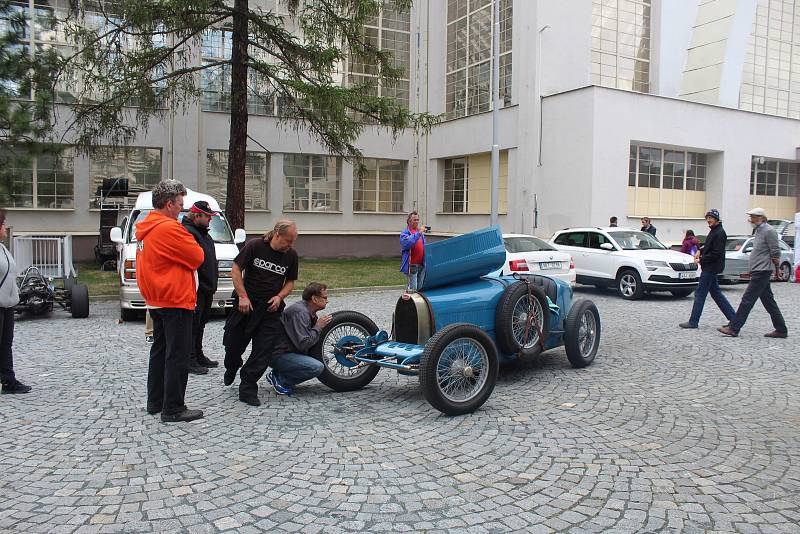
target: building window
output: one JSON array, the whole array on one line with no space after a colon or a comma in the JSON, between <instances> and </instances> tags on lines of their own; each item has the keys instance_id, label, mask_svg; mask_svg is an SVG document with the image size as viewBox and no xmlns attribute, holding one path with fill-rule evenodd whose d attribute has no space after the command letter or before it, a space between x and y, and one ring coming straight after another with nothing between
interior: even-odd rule
<instances>
[{"instance_id":1,"label":"building window","mask_svg":"<svg viewBox=\"0 0 800 534\"><path fill-rule=\"evenodd\" d=\"M593 84L641 92L649 92L651 16L651 0L592 0L591 80Z\"/></svg>"},{"instance_id":2,"label":"building window","mask_svg":"<svg viewBox=\"0 0 800 534\"><path fill-rule=\"evenodd\" d=\"M0 151L0 160L3 164L3 170L0 174L0 202L8 207L46 209L63 209L74 208L74 174L73 165L74 153L72 148L64 148L60 154L40 154L32 157L24 149L3 147Z\"/></svg>"},{"instance_id":3,"label":"building window","mask_svg":"<svg viewBox=\"0 0 800 534\"><path fill-rule=\"evenodd\" d=\"M127 199L112 197L102 200L106 202L126 204L128 200L135 200L135 196L140 192L150 191L161 180L162 174L161 148L129 147L114 148L110 147L97 147L90 155L90 181L92 185L90 191L91 198L90 207L97 208L101 202L101 189L105 180L127 179L129 195Z\"/></svg>"},{"instance_id":4,"label":"building window","mask_svg":"<svg viewBox=\"0 0 800 534\"><path fill-rule=\"evenodd\" d=\"M444 179L442 183L443 202L442 213L451 213L489 214L491 210L491 154L486 153L457 158L444 160ZM507 213L507 187L508 165L508 151L500 151L500 160L498 213Z\"/></svg>"},{"instance_id":5,"label":"building window","mask_svg":"<svg viewBox=\"0 0 800 534\"><path fill-rule=\"evenodd\" d=\"M797 210L798 192L798 185L800 185L800 163L753 157L751 165L750 190L750 207L763 207L771 218L775 218L793 220Z\"/></svg>"},{"instance_id":6,"label":"building window","mask_svg":"<svg viewBox=\"0 0 800 534\"><path fill-rule=\"evenodd\" d=\"M447 19L446 102L446 115L448 119L457 118L491 110L492 103L491 89L493 21L494 13L494 0L448 0ZM500 4L500 99L503 106L510 105L512 97L512 40L513 0L499 0Z\"/></svg>"},{"instance_id":7,"label":"building window","mask_svg":"<svg viewBox=\"0 0 800 534\"><path fill-rule=\"evenodd\" d=\"M291 211L338 212L340 195L340 167L338 158L329 156L314 156L298 154L284 154L284 195L283 210Z\"/></svg>"},{"instance_id":8,"label":"building window","mask_svg":"<svg viewBox=\"0 0 800 534\"><path fill-rule=\"evenodd\" d=\"M231 112L231 66L228 62L220 65L209 66L202 70L201 78L202 100L202 110L207 111ZM276 99L270 83L259 73L252 68L248 70L247 96L248 113L256 115L277 115ZM205 65L211 65L217 62L229 61L232 53L232 31L217 29L203 31L201 42L201 50L202 60ZM256 59L266 61L264 52L256 49L251 49L247 52Z\"/></svg>"},{"instance_id":9,"label":"building window","mask_svg":"<svg viewBox=\"0 0 800 534\"><path fill-rule=\"evenodd\" d=\"M628 212L632 215L647 216L702 217L705 211L705 199L707 158L706 154L679 150L642 146L631 144L629 153Z\"/></svg>"},{"instance_id":10,"label":"building window","mask_svg":"<svg viewBox=\"0 0 800 534\"><path fill-rule=\"evenodd\" d=\"M391 84L380 82L376 65L367 63L363 59L356 57L350 58L347 65L347 81L348 85L373 84L375 95L394 98L398 104L408 108L409 104L410 37L410 11L400 12L391 9L390 4L384 4L378 16L366 22L364 27L365 39L374 47L392 54L392 64L394 68L402 69L403 73L397 81Z\"/></svg>"},{"instance_id":11,"label":"building window","mask_svg":"<svg viewBox=\"0 0 800 534\"><path fill-rule=\"evenodd\" d=\"M795 0L758 0L755 17L744 63L739 105L741 109L800 119L800 42L797 37L800 32L800 6Z\"/></svg>"},{"instance_id":12,"label":"building window","mask_svg":"<svg viewBox=\"0 0 800 534\"><path fill-rule=\"evenodd\" d=\"M252 210L267 210L268 204L268 165L269 159L267 153L247 151L246 155L245 174L245 209ZM206 171L206 192L217 200L224 209L227 191L228 165L228 150L207 150Z\"/></svg>"},{"instance_id":13,"label":"building window","mask_svg":"<svg viewBox=\"0 0 800 534\"><path fill-rule=\"evenodd\" d=\"M361 173L354 167L353 182L353 210L357 212L377 212L396 213L403 212L406 162L393 160L375 159L370 158L363 161L364 169Z\"/></svg>"}]
</instances>

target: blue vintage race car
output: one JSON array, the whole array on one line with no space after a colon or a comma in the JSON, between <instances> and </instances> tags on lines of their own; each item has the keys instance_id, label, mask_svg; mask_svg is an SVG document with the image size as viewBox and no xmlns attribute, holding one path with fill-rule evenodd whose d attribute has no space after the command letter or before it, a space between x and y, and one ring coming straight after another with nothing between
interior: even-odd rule
<instances>
[{"instance_id":1,"label":"blue vintage race car","mask_svg":"<svg viewBox=\"0 0 800 534\"><path fill-rule=\"evenodd\" d=\"M426 273L419 292L397 299L391 334L380 330L366 315L353 311L335 312L311 353L326 366L319 380L336 391L350 391L362 388L371 382L382 366L405 374L418 376L425 397L431 405L449 416L473 412L487 400L495 386L500 363L538 356L543 351L563 345L572 367L581 368L593 363L600 341L600 318L596 306L589 300L572 301L573 293L569 284L543 276L521 277L499 275L506 253L499 227L491 227L426 246Z\"/></svg>"}]
</instances>

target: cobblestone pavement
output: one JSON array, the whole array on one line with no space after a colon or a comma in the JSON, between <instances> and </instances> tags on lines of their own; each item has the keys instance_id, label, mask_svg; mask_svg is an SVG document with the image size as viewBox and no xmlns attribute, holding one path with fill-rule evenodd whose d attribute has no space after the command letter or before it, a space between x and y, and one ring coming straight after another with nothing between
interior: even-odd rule
<instances>
[{"instance_id":1,"label":"cobblestone pavement","mask_svg":"<svg viewBox=\"0 0 800 534\"><path fill-rule=\"evenodd\" d=\"M166 425L144 411L148 345L144 343L142 322L117 324L116 303L93 303L90 319L74 320L57 311L50 319L21 319L16 325L15 359L18 376L35 388L30 395L0 397L0 531L7 532L413 532L800 532L800 318L800 284L773 286L789 324L789 340L768 340L761 336L772 327L759 304L738 339L722 338L714 329L724 321L710 299L699 330L681 332L676 324L688 318L692 300L656 294L638 302L625 302L609 292L579 288L576 296L595 299L602 315L603 337L598 360L586 370L571 369L562 348L548 352L537 361L504 367L492 397L478 413L456 418L442 416L424 401L416 379L384 370L364 391L338 395L317 382L301 385L295 397L279 397L264 386L259 409L237 401L237 388L223 388L221 368L189 379L187 405L205 410L206 418L195 423ZM387 328L398 292L333 295L330 308L361 310ZM207 328L207 353L219 359L223 321L218 317ZM725 288L735 306L744 287Z\"/></svg>"}]
</instances>

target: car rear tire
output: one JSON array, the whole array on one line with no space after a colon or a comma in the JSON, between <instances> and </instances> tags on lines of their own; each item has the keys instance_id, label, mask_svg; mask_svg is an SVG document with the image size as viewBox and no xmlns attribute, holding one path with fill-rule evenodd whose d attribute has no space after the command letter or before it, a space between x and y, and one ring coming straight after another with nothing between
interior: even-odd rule
<instances>
[{"instance_id":1,"label":"car rear tire","mask_svg":"<svg viewBox=\"0 0 800 534\"><path fill-rule=\"evenodd\" d=\"M453 416L471 413L484 404L491 394L496 384L499 368L497 349L491 338L481 329L475 325L464 323L455 323L447 326L438 331L426 344L420 363L419 380L424 397L435 408L444 414Z\"/></svg>"},{"instance_id":2,"label":"car rear tire","mask_svg":"<svg viewBox=\"0 0 800 534\"><path fill-rule=\"evenodd\" d=\"M617 289L621 297L627 300L636 300L641 298L644 294L644 287L640 276L636 270L632 269L626 269L619 274L617 280Z\"/></svg>"},{"instance_id":3,"label":"car rear tire","mask_svg":"<svg viewBox=\"0 0 800 534\"><path fill-rule=\"evenodd\" d=\"M599 346L601 330L600 316L595 304L589 300L580 300L573 303L565 322L565 349L570 364L575 368L582 368L591 364L594 360Z\"/></svg>"},{"instance_id":4,"label":"car rear tire","mask_svg":"<svg viewBox=\"0 0 800 534\"><path fill-rule=\"evenodd\" d=\"M690 295L694 290L695 289L679 289L677 290L671 290L670 293L674 296L680 298L684 298Z\"/></svg>"},{"instance_id":5,"label":"car rear tire","mask_svg":"<svg viewBox=\"0 0 800 534\"><path fill-rule=\"evenodd\" d=\"M89 314L89 296L88 287L84 284L75 283L70 290L70 309L73 318L86 318Z\"/></svg>"},{"instance_id":6,"label":"car rear tire","mask_svg":"<svg viewBox=\"0 0 800 534\"><path fill-rule=\"evenodd\" d=\"M783 262L780 266L778 273L778 280L782 282L789 282L791 278L792 272L792 266L787 262Z\"/></svg>"},{"instance_id":7,"label":"car rear tire","mask_svg":"<svg viewBox=\"0 0 800 534\"><path fill-rule=\"evenodd\" d=\"M532 313L538 323L542 336L546 341L549 328L550 312L544 291L536 286L531 286L532 304L528 300L528 288L524 282L517 282L506 288L496 309L495 325L498 348L505 354L517 354L525 358L532 358L538 356L542 351L542 344L534 322L527 328L527 319Z\"/></svg>"},{"instance_id":8,"label":"car rear tire","mask_svg":"<svg viewBox=\"0 0 800 534\"><path fill-rule=\"evenodd\" d=\"M350 367L342 365L337 359L334 353L334 349L339 341L346 336L353 336L363 339L378 332L378 328L370 318L360 313L353 311L340 311L333 313L331 322L322 329L318 343L310 351L310 355L323 363L324 367L322 374L318 377L319 381L335 391L340 392L354 391L361 389L370 383L381 369L376 365L370 364L360 364Z\"/></svg>"}]
</instances>

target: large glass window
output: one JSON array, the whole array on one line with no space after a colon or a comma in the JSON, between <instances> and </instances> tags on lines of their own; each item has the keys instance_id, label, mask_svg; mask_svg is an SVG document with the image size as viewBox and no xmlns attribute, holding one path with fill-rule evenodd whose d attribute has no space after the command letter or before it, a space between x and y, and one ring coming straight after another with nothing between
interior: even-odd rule
<instances>
[{"instance_id":1,"label":"large glass window","mask_svg":"<svg viewBox=\"0 0 800 534\"><path fill-rule=\"evenodd\" d=\"M8 207L45 209L74 208L74 174L73 165L74 153L72 148L64 148L60 154L42 154L35 156L28 154L26 150L21 148L0 147L0 162L3 162L4 169L0 176L0 201Z\"/></svg>"},{"instance_id":2,"label":"large glass window","mask_svg":"<svg viewBox=\"0 0 800 534\"><path fill-rule=\"evenodd\" d=\"M797 197L797 187L800 180L800 164L791 162L754 158L751 166L750 195L787 197L793 199Z\"/></svg>"},{"instance_id":3,"label":"large glass window","mask_svg":"<svg viewBox=\"0 0 800 534\"><path fill-rule=\"evenodd\" d=\"M800 4L795 0L758 0L755 19L745 57L739 104L741 109L800 119Z\"/></svg>"},{"instance_id":4,"label":"large glass window","mask_svg":"<svg viewBox=\"0 0 800 534\"><path fill-rule=\"evenodd\" d=\"M284 195L283 210L291 211L339 212L340 208L340 167L338 158L329 156L317 156L297 154L284 154Z\"/></svg>"},{"instance_id":5,"label":"large glass window","mask_svg":"<svg viewBox=\"0 0 800 534\"><path fill-rule=\"evenodd\" d=\"M348 60L347 69L347 83L351 85L366 84L372 84L376 95L393 98L400 104L407 108L409 107L410 34L410 10L402 13L391 9L391 4L385 4L378 16L368 21L364 26L365 38L372 46L392 54L392 64L394 68L402 69L403 73L398 81L391 84L385 84L379 80L376 65L365 62L363 58L353 57Z\"/></svg>"},{"instance_id":6,"label":"large glass window","mask_svg":"<svg viewBox=\"0 0 800 534\"><path fill-rule=\"evenodd\" d=\"M649 92L651 16L651 0L592 0L591 80L593 84L641 92Z\"/></svg>"},{"instance_id":7,"label":"large glass window","mask_svg":"<svg viewBox=\"0 0 800 534\"><path fill-rule=\"evenodd\" d=\"M375 159L365 159L363 163L365 168L360 174L357 168L354 168L353 184L353 210L357 212L381 212L398 213L403 211L406 161Z\"/></svg>"},{"instance_id":8,"label":"large glass window","mask_svg":"<svg viewBox=\"0 0 800 534\"><path fill-rule=\"evenodd\" d=\"M705 202L707 154L701 153L655 147L640 146L632 143L629 150L628 191L628 210L631 215L652 216L703 217Z\"/></svg>"},{"instance_id":9,"label":"large glass window","mask_svg":"<svg viewBox=\"0 0 800 534\"><path fill-rule=\"evenodd\" d=\"M449 0L447 11L447 37L446 92L446 118L456 118L491 110L492 105L491 90L492 56L492 27L494 11L493 0ZM500 99L503 106L510 105L512 97L512 38L513 0L500 0Z\"/></svg>"},{"instance_id":10,"label":"large glass window","mask_svg":"<svg viewBox=\"0 0 800 534\"><path fill-rule=\"evenodd\" d=\"M268 205L268 165L269 159L267 153L257 152L247 152L245 168L245 208L249 210L266 210ZM220 206L224 207L227 193L228 150L207 150L206 157L206 192L217 200Z\"/></svg>"},{"instance_id":11,"label":"large glass window","mask_svg":"<svg viewBox=\"0 0 800 534\"><path fill-rule=\"evenodd\" d=\"M112 148L108 147L97 147L90 155L90 183L91 207L98 207L101 200L101 189L105 180L127 179L130 200L140 192L149 191L161 180L162 174L161 148L129 147ZM113 203L127 203L129 199L121 199L113 196L102 200Z\"/></svg>"},{"instance_id":12,"label":"large glass window","mask_svg":"<svg viewBox=\"0 0 800 534\"><path fill-rule=\"evenodd\" d=\"M491 156L488 152L463 157L444 160L444 178L442 184L443 203L442 208L442 213L461 213L488 214L491 210ZM498 196L498 212L507 213L508 151L500 151L500 166Z\"/></svg>"}]
</instances>

